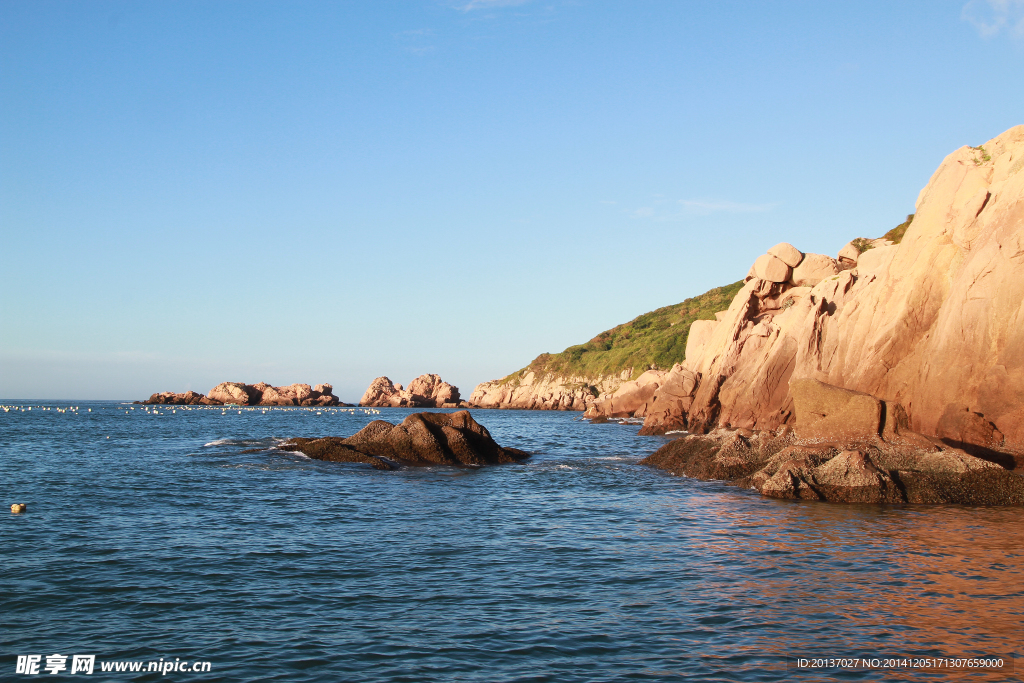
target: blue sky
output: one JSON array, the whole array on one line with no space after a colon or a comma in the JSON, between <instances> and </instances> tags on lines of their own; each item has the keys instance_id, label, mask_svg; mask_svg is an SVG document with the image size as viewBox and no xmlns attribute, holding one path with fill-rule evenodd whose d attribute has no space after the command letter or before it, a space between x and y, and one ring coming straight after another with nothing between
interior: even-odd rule
<instances>
[{"instance_id":1,"label":"blue sky","mask_svg":"<svg viewBox=\"0 0 1024 683\"><path fill-rule=\"evenodd\" d=\"M1024 0L956 2L644 2L433 0L397 2L0 2L0 398L144 398L156 390L207 390L219 381L333 383L340 397L353 402L379 374L405 384L418 373L437 372L469 394L475 384L517 370L541 352L561 350L639 314L742 278L757 255L783 239L806 251L834 254L853 236L878 236L902 220L941 159L962 144L980 144L1024 119Z\"/></svg>"}]
</instances>

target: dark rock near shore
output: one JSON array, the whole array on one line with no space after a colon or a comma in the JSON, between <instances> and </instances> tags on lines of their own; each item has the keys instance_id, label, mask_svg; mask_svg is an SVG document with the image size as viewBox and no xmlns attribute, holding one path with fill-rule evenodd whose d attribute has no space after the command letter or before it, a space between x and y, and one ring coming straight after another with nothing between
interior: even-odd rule
<instances>
[{"instance_id":1,"label":"dark rock near shore","mask_svg":"<svg viewBox=\"0 0 1024 683\"><path fill-rule=\"evenodd\" d=\"M379 419L374 421L349 438L294 439L282 449L292 451L299 451L311 458L330 461L363 462L380 469L394 469L399 466L429 466L433 465L478 466L518 462L528 458L529 454L518 449L502 447L495 442L486 428L475 421L467 410L452 413L417 413L410 415L398 426Z\"/></svg>"},{"instance_id":2,"label":"dark rock near shore","mask_svg":"<svg viewBox=\"0 0 1024 683\"><path fill-rule=\"evenodd\" d=\"M361 452L346 444L344 439L340 437L327 437L318 439L304 438L293 438L291 442L280 447L282 451L299 452L313 459L334 462L356 462L370 464L376 469L387 470L397 469L397 464L382 458Z\"/></svg>"},{"instance_id":3,"label":"dark rock near shore","mask_svg":"<svg viewBox=\"0 0 1024 683\"><path fill-rule=\"evenodd\" d=\"M910 503L982 505L1024 505L1024 475L939 442L924 448L920 442L892 443L879 437L853 442L807 442L798 440L795 434L777 435L771 432L756 432L748 439L730 430L721 429L706 435L689 435L670 442L641 462L679 476L729 481L751 488L768 497L852 503Z\"/></svg>"}]
</instances>

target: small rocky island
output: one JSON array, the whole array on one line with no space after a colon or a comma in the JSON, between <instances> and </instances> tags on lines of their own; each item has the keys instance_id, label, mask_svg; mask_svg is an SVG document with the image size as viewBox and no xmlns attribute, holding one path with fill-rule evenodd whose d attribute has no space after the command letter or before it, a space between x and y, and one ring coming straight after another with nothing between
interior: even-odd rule
<instances>
[{"instance_id":1,"label":"small rocky island","mask_svg":"<svg viewBox=\"0 0 1024 683\"><path fill-rule=\"evenodd\" d=\"M458 387L446 382L437 374L423 374L411 381L407 388L393 382L386 376L377 377L369 386L359 402L360 407L427 407L446 408L471 407L466 402L461 401Z\"/></svg>"},{"instance_id":2,"label":"small rocky island","mask_svg":"<svg viewBox=\"0 0 1024 683\"><path fill-rule=\"evenodd\" d=\"M467 410L462 410L454 413L439 413L425 412L410 414L399 426L382 420L373 421L351 437L295 438L280 448L287 451L299 452L313 459L337 462L356 462L369 464L378 469L391 470L404 466L480 466L519 462L529 458L529 454L518 449L502 447L495 442L486 428L475 421Z\"/></svg>"},{"instance_id":3,"label":"small rocky island","mask_svg":"<svg viewBox=\"0 0 1024 683\"><path fill-rule=\"evenodd\" d=\"M154 393L149 399L135 403L167 405L222 405L231 404L247 406L351 406L342 402L333 393L333 387L329 384L320 384L313 386L306 384L295 384L277 387L261 382L252 385L236 382L222 382L210 390L209 394L205 395L192 391L182 393L168 392Z\"/></svg>"}]
</instances>

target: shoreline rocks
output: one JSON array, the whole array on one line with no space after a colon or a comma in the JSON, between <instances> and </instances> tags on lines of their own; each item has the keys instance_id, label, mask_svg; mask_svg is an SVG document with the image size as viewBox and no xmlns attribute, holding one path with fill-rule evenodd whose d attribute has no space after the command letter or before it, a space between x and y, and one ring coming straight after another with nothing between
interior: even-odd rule
<instances>
[{"instance_id":1,"label":"shoreline rocks","mask_svg":"<svg viewBox=\"0 0 1024 683\"><path fill-rule=\"evenodd\" d=\"M319 406L330 407L351 405L342 402L333 393L333 387L329 384L320 384L313 387L306 384L295 384L279 387L275 387L263 382L252 385L235 382L223 382L212 388L207 396L193 391L181 393L167 392L155 393L148 400L135 402L144 404L185 405L223 405L232 404L248 406Z\"/></svg>"},{"instance_id":2,"label":"shoreline rocks","mask_svg":"<svg viewBox=\"0 0 1024 683\"><path fill-rule=\"evenodd\" d=\"M739 293L716 320L694 322L687 340L684 361L666 374L642 378L595 402L586 415L611 417L632 401L636 406L631 415L645 417L644 435L679 430L705 434L724 427L773 432L785 424L793 427L801 390L815 391L799 381L810 380L863 395L857 419L882 422L901 421L906 429L975 455L1024 449L1024 327L1020 303L1024 294L1024 126L1016 126L984 144L985 154L965 145L945 158L917 199L914 217L898 244L887 239L854 239L834 257L803 253L791 245L780 243L757 259ZM827 418L816 428L820 436L840 434L850 426Z\"/></svg>"},{"instance_id":3,"label":"shoreline rocks","mask_svg":"<svg viewBox=\"0 0 1024 683\"><path fill-rule=\"evenodd\" d=\"M631 377L633 369L628 368L619 373L595 378L559 375L552 373L539 374L532 370L520 373L514 373L503 378L478 384L470 397L470 404L481 408L492 409L555 410L571 410L586 411L597 401L599 394L612 392Z\"/></svg>"},{"instance_id":4,"label":"shoreline rocks","mask_svg":"<svg viewBox=\"0 0 1024 683\"><path fill-rule=\"evenodd\" d=\"M716 429L708 434L691 434L670 442L640 462L681 476L725 480L754 489L767 497L853 503L946 503L972 505L1024 505L1024 471L1013 471L1018 465L1013 453L990 450L972 454L937 437L929 437L909 430L907 416L899 404L882 401L870 395L800 378L789 383L794 399L795 421L774 430ZM979 428L976 420L961 416L967 430Z\"/></svg>"},{"instance_id":5,"label":"shoreline rocks","mask_svg":"<svg viewBox=\"0 0 1024 683\"><path fill-rule=\"evenodd\" d=\"M775 432L763 431L744 436L738 430L718 429L706 435L688 435L670 442L639 462L675 475L707 480L725 480L746 488L753 488L766 497L850 503L890 503L992 505L1024 505L1024 475L958 449L939 444L896 444L877 438L854 441L816 441L800 439L784 427Z\"/></svg>"},{"instance_id":6,"label":"shoreline rocks","mask_svg":"<svg viewBox=\"0 0 1024 683\"><path fill-rule=\"evenodd\" d=\"M386 376L377 377L370 385L357 405L369 407L425 407L446 408L469 407L467 403L461 400L458 388L442 380L438 374L424 374L413 380L405 390L401 384L395 384Z\"/></svg>"},{"instance_id":7,"label":"shoreline rocks","mask_svg":"<svg viewBox=\"0 0 1024 683\"><path fill-rule=\"evenodd\" d=\"M297 438L281 447L282 450L300 452L314 459L339 462L362 462L383 470L396 469L401 466L481 466L520 462L531 456L520 449L502 447L495 442L486 428L475 421L467 410L453 413L415 413L407 416L399 426L382 420L375 420L351 437Z\"/></svg>"}]
</instances>

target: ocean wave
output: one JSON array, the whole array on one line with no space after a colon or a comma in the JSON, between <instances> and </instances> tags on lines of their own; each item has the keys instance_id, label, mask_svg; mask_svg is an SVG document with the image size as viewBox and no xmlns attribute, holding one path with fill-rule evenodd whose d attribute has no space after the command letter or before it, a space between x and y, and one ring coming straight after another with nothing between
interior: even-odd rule
<instances>
[{"instance_id":1,"label":"ocean wave","mask_svg":"<svg viewBox=\"0 0 1024 683\"><path fill-rule=\"evenodd\" d=\"M258 439L246 438L224 438L214 440L203 445L204 448L209 447L227 446L242 447L259 447L274 448L282 445L288 442L288 439L277 437L267 437Z\"/></svg>"}]
</instances>

